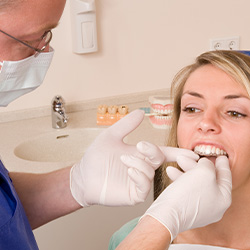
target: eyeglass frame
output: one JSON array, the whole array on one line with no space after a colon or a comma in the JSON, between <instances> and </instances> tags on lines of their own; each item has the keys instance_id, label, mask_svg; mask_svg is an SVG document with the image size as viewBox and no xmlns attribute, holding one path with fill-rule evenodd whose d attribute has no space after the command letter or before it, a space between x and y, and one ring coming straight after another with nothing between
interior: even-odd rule
<instances>
[{"instance_id":1,"label":"eyeglass frame","mask_svg":"<svg viewBox=\"0 0 250 250\"><path fill-rule=\"evenodd\" d=\"M47 31L42 35L41 40L39 44L41 43L41 42L48 33L50 33L50 38L41 49L36 48L25 42L11 35L0 29L0 32L17 41L18 42L19 42L24 45L36 51L35 56L37 56L42 52L43 52L48 45L51 41L52 37L52 31L50 30Z\"/></svg>"}]
</instances>

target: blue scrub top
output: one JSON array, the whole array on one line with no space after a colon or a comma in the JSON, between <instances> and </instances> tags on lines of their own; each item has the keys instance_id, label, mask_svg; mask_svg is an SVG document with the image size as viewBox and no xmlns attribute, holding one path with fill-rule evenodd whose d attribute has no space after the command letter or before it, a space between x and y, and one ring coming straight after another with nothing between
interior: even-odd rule
<instances>
[{"instance_id":1,"label":"blue scrub top","mask_svg":"<svg viewBox=\"0 0 250 250\"><path fill-rule=\"evenodd\" d=\"M33 250L38 248L35 238L29 223L23 207L19 198L15 190L7 170L0 159L0 249L9 250Z\"/></svg>"}]
</instances>

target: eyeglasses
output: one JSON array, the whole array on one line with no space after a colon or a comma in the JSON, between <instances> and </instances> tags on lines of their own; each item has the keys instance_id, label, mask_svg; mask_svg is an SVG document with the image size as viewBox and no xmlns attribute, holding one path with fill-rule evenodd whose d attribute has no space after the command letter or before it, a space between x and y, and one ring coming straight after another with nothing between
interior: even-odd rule
<instances>
[{"instance_id":1,"label":"eyeglasses","mask_svg":"<svg viewBox=\"0 0 250 250\"><path fill-rule=\"evenodd\" d=\"M32 49L36 51L35 56L37 56L42 52L43 52L50 42L52 38L52 31L50 30L46 31L41 38L37 46L35 47L32 46L26 42L23 41L18 39L7 33L1 30L0 31L0 32L15 40Z\"/></svg>"}]
</instances>

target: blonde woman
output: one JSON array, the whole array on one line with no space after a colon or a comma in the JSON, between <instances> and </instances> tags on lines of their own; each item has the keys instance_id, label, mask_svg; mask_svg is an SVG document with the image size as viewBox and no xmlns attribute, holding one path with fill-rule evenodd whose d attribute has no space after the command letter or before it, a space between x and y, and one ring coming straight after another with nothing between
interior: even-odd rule
<instances>
[{"instance_id":1,"label":"blonde woman","mask_svg":"<svg viewBox=\"0 0 250 250\"><path fill-rule=\"evenodd\" d=\"M134 229L117 249L240 249L245 250L250 249L250 165L249 149L250 145L250 57L240 52L228 51L214 51L202 54L196 59L195 63L182 69L176 76L173 82L172 88L174 100L174 114L172 128L170 133L168 145L194 150L202 158L196 163L192 160L182 157L177 160L178 164L184 171L182 172L176 168L168 167L167 171L168 175L174 182L168 186L169 180L166 174L166 167L162 167L158 173L157 183L155 183L158 197L147 211L138 224L134 220L134 225L129 229L129 223L113 236L112 243L122 235L124 229L128 232ZM147 242L147 246L143 247L143 241L137 242L144 237ZM221 218L212 215L217 211L221 211ZM131 243L133 239L139 245L135 248ZM230 187L230 176L232 176L232 194ZM156 230L150 230L150 224L155 226ZM212 170L212 165L216 176L211 175ZM168 240L172 241L170 246Z\"/></svg>"}]
</instances>

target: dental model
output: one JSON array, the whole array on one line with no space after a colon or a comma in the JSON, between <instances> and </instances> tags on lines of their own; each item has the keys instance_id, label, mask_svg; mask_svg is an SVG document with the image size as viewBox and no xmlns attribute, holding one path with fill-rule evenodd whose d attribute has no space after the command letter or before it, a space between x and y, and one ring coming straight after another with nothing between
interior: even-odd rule
<instances>
[{"instance_id":1,"label":"dental model","mask_svg":"<svg viewBox=\"0 0 250 250\"><path fill-rule=\"evenodd\" d=\"M154 128L163 129L169 128L172 122L172 118L173 106L169 97L165 96L150 96L149 99L150 106L151 108L151 112L150 114L146 114L146 116L150 116L149 117L150 122Z\"/></svg>"},{"instance_id":2,"label":"dental model","mask_svg":"<svg viewBox=\"0 0 250 250\"><path fill-rule=\"evenodd\" d=\"M223 155L228 156L226 152L223 150L217 147L209 145L199 145L194 148L194 152L201 156L213 156L217 157L221 155Z\"/></svg>"},{"instance_id":3,"label":"dental model","mask_svg":"<svg viewBox=\"0 0 250 250\"><path fill-rule=\"evenodd\" d=\"M97 125L111 125L113 124L128 114L128 106L124 105L119 106L119 107L115 105L110 106L104 105L99 105L97 111Z\"/></svg>"}]
</instances>

